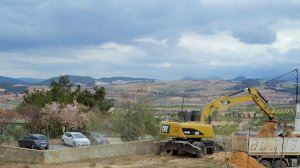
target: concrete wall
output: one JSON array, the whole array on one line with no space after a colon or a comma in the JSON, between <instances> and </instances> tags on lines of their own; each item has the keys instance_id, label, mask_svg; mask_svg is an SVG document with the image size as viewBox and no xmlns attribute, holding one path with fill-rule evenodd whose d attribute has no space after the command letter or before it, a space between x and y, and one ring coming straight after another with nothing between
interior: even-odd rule
<instances>
[{"instance_id":1,"label":"concrete wall","mask_svg":"<svg viewBox=\"0 0 300 168\"><path fill-rule=\"evenodd\" d=\"M22 148L12 147L0 146L0 160L3 161L21 162L30 163L44 163L48 164L55 163L61 163L66 162L83 160L99 158L104 158L121 156L128 155L141 155L154 154L158 149L159 143L155 143L152 141L139 141L137 142L130 142L119 144L99 145L95 146L74 148L59 150L42 150L44 151L26 149Z\"/></svg>"},{"instance_id":2,"label":"concrete wall","mask_svg":"<svg viewBox=\"0 0 300 168\"><path fill-rule=\"evenodd\" d=\"M5 161L14 162L33 163L42 163L44 160L43 151L35 150L34 150L23 148L8 146L0 146L0 161L2 161L7 162Z\"/></svg>"}]
</instances>

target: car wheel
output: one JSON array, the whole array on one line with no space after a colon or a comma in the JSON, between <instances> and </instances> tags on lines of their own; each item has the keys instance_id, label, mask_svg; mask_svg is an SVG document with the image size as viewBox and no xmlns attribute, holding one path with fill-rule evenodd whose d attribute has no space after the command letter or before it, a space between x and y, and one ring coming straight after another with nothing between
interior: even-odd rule
<instances>
[{"instance_id":1,"label":"car wheel","mask_svg":"<svg viewBox=\"0 0 300 168\"><path fill-rule=\"evenodd\" d=\"M23 144L19 142L18 145L20 147L24 147L21 145Z\"/></svg>"},{"instance_id":2,"label":"car wheel","mask_svg":"<svg viewBox=\"0 0 300 168\"><path fill-rule=\"evenodd\" d=\"M176 156L178 154L178 150L170 150L170 151L169 155L172 156Z\"/></svg>"},{"instance_id":3,"label":"car wheel","mask_svg":"<svg viewBox=\"0 0 300 168\"><path fill-rule=\"evenodd\" d=\"M73 143L73 147L76 147L76 143L74 141Z\"/></svg>"},{"instance_id":4,"label":"car wheel","mask_svg":"<svg viewBox=\"0 0 300 168\"><path fill-rule=\"evenodd\" d=\"M287 166L287 164L282 160L276 160L274 163L274 168L286 168Z\"/></svg>"},{"instance_id":5,"label":"car wheel","mask_svg":"<svg viewBox=\"0 0 300 168\"><path fill-rule=\"evenodd\" d=\"M62 146L63 145L65 145L65 143L63 139L61 141Z\"/></svg>"}]
</instances>

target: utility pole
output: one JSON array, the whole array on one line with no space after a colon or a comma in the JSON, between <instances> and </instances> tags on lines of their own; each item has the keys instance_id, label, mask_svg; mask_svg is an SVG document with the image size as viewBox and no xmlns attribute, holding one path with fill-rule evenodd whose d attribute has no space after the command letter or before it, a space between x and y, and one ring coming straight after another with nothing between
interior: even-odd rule
<instances>
[{"instance_id":1,"label":"utility pole","mask_svg":"<svg viewBox=\"0 0 300 168\"><path fill-rule=\"evenodd\" d=\"M296 106L298 103L298 69L296 69Z\"/></svg>"},{"instance_id":2,"label":"utility pole","mask_svg":"<svg viewBox=\"0 0 300 168\"><path fill-rule=\"evenodd\" d=\"M296 108L295 125L295 132L296 134L300 134L300 104L298 104L298 88L299 84L297 83L299 83L298 78L298 69L295 69L296 75L296 96L295 100Z\"/></svg>"},{"instance_id":3,"label":"utility pole","mask_svg":"<svg viewBox=\"0 0 300 168\"><path fill-rule=\"evenodd\" d=\"M167 120L167 99L166 90L164 93L164 111L166 116L165 116Z\"/></svg>"},{"instance_id":4,"label":"utility pole","mask_svg":"<svg viewBox=\"0 0 300 168\"><path fill-rule=\"evenodd\" d=\"M182 102L181 111L183 111L184 107L185 93L183 96Z\"/></svg>"}]
</instances>

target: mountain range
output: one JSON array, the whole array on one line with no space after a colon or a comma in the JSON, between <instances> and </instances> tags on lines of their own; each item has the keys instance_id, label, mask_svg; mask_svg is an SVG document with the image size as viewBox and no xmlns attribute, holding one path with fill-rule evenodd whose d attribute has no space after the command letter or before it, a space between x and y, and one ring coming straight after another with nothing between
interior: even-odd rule
<instances>
[{"instance_id":1,"label":"mountain range","mask_svg":"<svg viewBox=\"0 0 300 168\"><path fill-rule=\"evenodd\" d=\"M87 76L82 76L68 75L68 77L71 83L75 84L79 84L94 85L96 82L113 83L121 81L126 82L138 82L136 81L143 82L152 82L155 80L153 79L147 78L143 78L123 77L108 77L97 79ZM50 85L52 81L56 81L60 78L58 77L54 77L47 79L27 78L15 78L0 76L0 84L4 85L5 84L17 84L36 85Z\"/></svg>"},{"instance_id":2,"label":"mountain range","mask_svg":"<svg viewBox=\"0 0 300 168\"><path fill-rule=\"evenodd\" d=\"M21 81L25 83L32 84L41 82L45 80L45 79L30 78L16 78L16 79Z\"/></svg>"},{"instance_id":3,"label":"mountain range","mask_svg":"<svg viewBox=\"0 0 300 168\"><path fill-rule=\"evenodd\" d=\"M102 82L110 84L114 83L118 83L143 82L151 82L155 81L154 79L146 78L123 77L106 77L98 79L87 76L68 75L70 81L74 84L80 84L93 85L98 82ZM52 81L52 80L57 81L59 77L53 77L48 79L28 78L14 78L10 77L0 76L0 85L14 84L35 85L50 85ZM223 80L222 78L218 77L197 78L192 77L188 76L186 76L178 80L192 80L190 81L199 80ZM243 76L239 76L234 78L230 79L230 81L241 82L248 80L250 79ZM294 77L292 76L293 77L287 77L280 80L287 81L295 81Z\"/></svg>"},{"instance_id":4,"label":"mountain range","mask_svg":"<svg viewBox=\"0 0 300 168\"><path fill-rule=\"evenodd\" d=\"M9 83L18 84L22 84L27 83L21 80L9 77L1 76L0 77L0 83Z\"/></svg>"}]
</instances>

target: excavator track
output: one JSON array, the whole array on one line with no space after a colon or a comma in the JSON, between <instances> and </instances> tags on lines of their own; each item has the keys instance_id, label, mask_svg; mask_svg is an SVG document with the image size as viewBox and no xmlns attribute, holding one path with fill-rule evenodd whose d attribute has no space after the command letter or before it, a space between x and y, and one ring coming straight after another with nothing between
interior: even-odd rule
<instances>
[{"instance_id":1,"label":"excavator track","mask_svg":"<svg viewBox=\"0 0 300 168\"><path fill-rule=\"evenodd\" d=\"M215 152L222 151L223 149L223 147L213 141L207 140L209 141L200 141L182 140L170 140L159 146L158 155L163 152L165 152L171 154L169 155L185 154L189 154L194 155L198 157L202 157L207 154L212 154Z\"/></svg>"}]
</instances>

